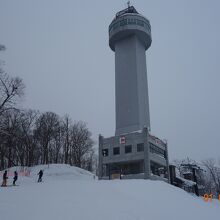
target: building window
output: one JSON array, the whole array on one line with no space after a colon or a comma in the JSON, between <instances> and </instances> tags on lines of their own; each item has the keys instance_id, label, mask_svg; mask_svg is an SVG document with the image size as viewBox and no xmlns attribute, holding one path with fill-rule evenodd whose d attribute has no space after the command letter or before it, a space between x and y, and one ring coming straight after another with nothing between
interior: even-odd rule
<instances>
[{"instance_id":1,"label":"building window","mask_svg":"<svg viewBox=\"0 0 220 220\"><path fill-rule=\"evenodd\" d=\"M137 143L137 152L143 152L144 150L144 144L143 143L139 143L138 145Z\"/></svg>"},{"instance_id":2,"label":"building window","mask_svg":"<svg viewBox=\"0 0 220 220\"><path fill-rule=\"evenodd\" d=\"M119 155L120 153L120 148L118 147L114 147L113 150L113 155Z\"/></svg>"},{"instance_id":3,"label":"building window","mask_svg":"<svg viewBox=\"0 0 220 220\"><path fill-rule=\"evenodd\" d=\"M164 150L158 147L151 143L150 144L150 152L158 155L166 159L166 155Z\"/></svg>"},{"instance_id":4,"label":"building window","mask_svg":"<svg viewBox=\"0 0 220 220\"><path fill-rule=\"evenodd\" d=\"M132 151L132 145L126 145L125 148L125 153L131 153Z\"/></svg>"},{"instance_id":5,"label":"building window","mask_svg":"<svg viewBox=\"0 0 220 220\"><path fill-rule=\"evenodd\" d=\"M103 149L102 152L103 157L107 157L108 155L108 149Z\"/></svg>"},{"instance_id":6,"label":"building window","mask_svg":"<svg viewBox=\"0 0 220 220\"><path fill-rule=\"evenodd\" d=\"M127 19L124 19L120 21L120 26L128 25L127 24Z\"/></svg>"},{"instance_id":7,"label":"building window","mask_svg":"<svg viewBox=\"0 0 220 220\"><path fill-rule=\"evenodd\" d=\"M144 27L144 22L141 20L137 20L137 25Z\"/></svg>"}]
</instances>

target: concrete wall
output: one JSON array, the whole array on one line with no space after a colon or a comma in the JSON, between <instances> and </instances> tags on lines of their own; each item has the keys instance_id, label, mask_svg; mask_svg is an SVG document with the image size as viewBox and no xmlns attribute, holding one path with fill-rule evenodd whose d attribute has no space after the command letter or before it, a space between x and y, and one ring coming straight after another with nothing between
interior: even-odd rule
<instances>
[{"instance_id":1,"label":"concrete wall","mask_svg":"<svg viewBox=\"0 0 220 220\"><path fill-rule=\"evenodd\" d=\"M146 63L145 49L143 44L139 40L135 34L123 39L115 43L115 79L116 115L116 136L125 133L141 130L145 127L150 127L149 107L148 94Z\"/></svg>"}]
</instances>

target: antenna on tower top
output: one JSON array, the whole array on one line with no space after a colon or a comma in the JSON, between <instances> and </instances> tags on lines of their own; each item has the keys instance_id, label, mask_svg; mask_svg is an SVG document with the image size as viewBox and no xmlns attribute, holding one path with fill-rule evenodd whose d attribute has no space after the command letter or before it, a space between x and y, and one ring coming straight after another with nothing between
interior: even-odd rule
<instances>
[{"instance_id":1,"label":"antenna on tower top","mask_svg":"<svg viewBox=\"0 0 220 220\"><path fill-rule=\"evenodd\" d=\"M130 1L127 2L128 8L130 7Z\"/></svg>"}]
</instances>

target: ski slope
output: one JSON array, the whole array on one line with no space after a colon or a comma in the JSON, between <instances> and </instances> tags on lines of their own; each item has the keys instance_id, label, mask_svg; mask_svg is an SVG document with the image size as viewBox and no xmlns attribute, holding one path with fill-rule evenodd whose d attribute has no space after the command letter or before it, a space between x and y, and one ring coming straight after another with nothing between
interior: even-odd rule
<instances>
[{"instance_id":1,"label":"ski slope","mask_svg":"<svg viewBox=\"0 0 220 220\"><path fill-rule=\"evenodd\" d=\"M99 181L89 172L78 168L65 165L53 165L46 166L37 166L30 169L30 177L19 177L18 182L19 186L15 187L0 188L0 220L10 220L14 219L19 220L147 220L160 220L165 219L192 220L219 219L220 215L220 202L216 200L212 202L205 202L200 198L191 195L180 189L163 182L146 180L123 180ZM37 174L40 169L44 169L43 183L37 183ZM12 177L10 177L9 182L12 183ZM18 168L11 168L12 171Z\"/></svg>"}]
</instances>

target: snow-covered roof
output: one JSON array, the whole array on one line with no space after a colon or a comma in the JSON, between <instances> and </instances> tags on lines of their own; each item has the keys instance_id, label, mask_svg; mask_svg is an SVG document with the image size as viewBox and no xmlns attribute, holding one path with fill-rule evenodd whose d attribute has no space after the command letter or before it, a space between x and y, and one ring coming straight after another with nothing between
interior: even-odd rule
<instances>
[{"instance_id":1,"label":"snow-covered roof","mask_svg":"<svg viewBox=\"0 0 220 220\"><path fill-rule=\"evenodd\" d=\"M176 179L177 178L184 182L184 184L191 187L191 186L196 185L196 182L189 180L186 179L178 175L176 175Z\"/></svg>"}]
</instances>

